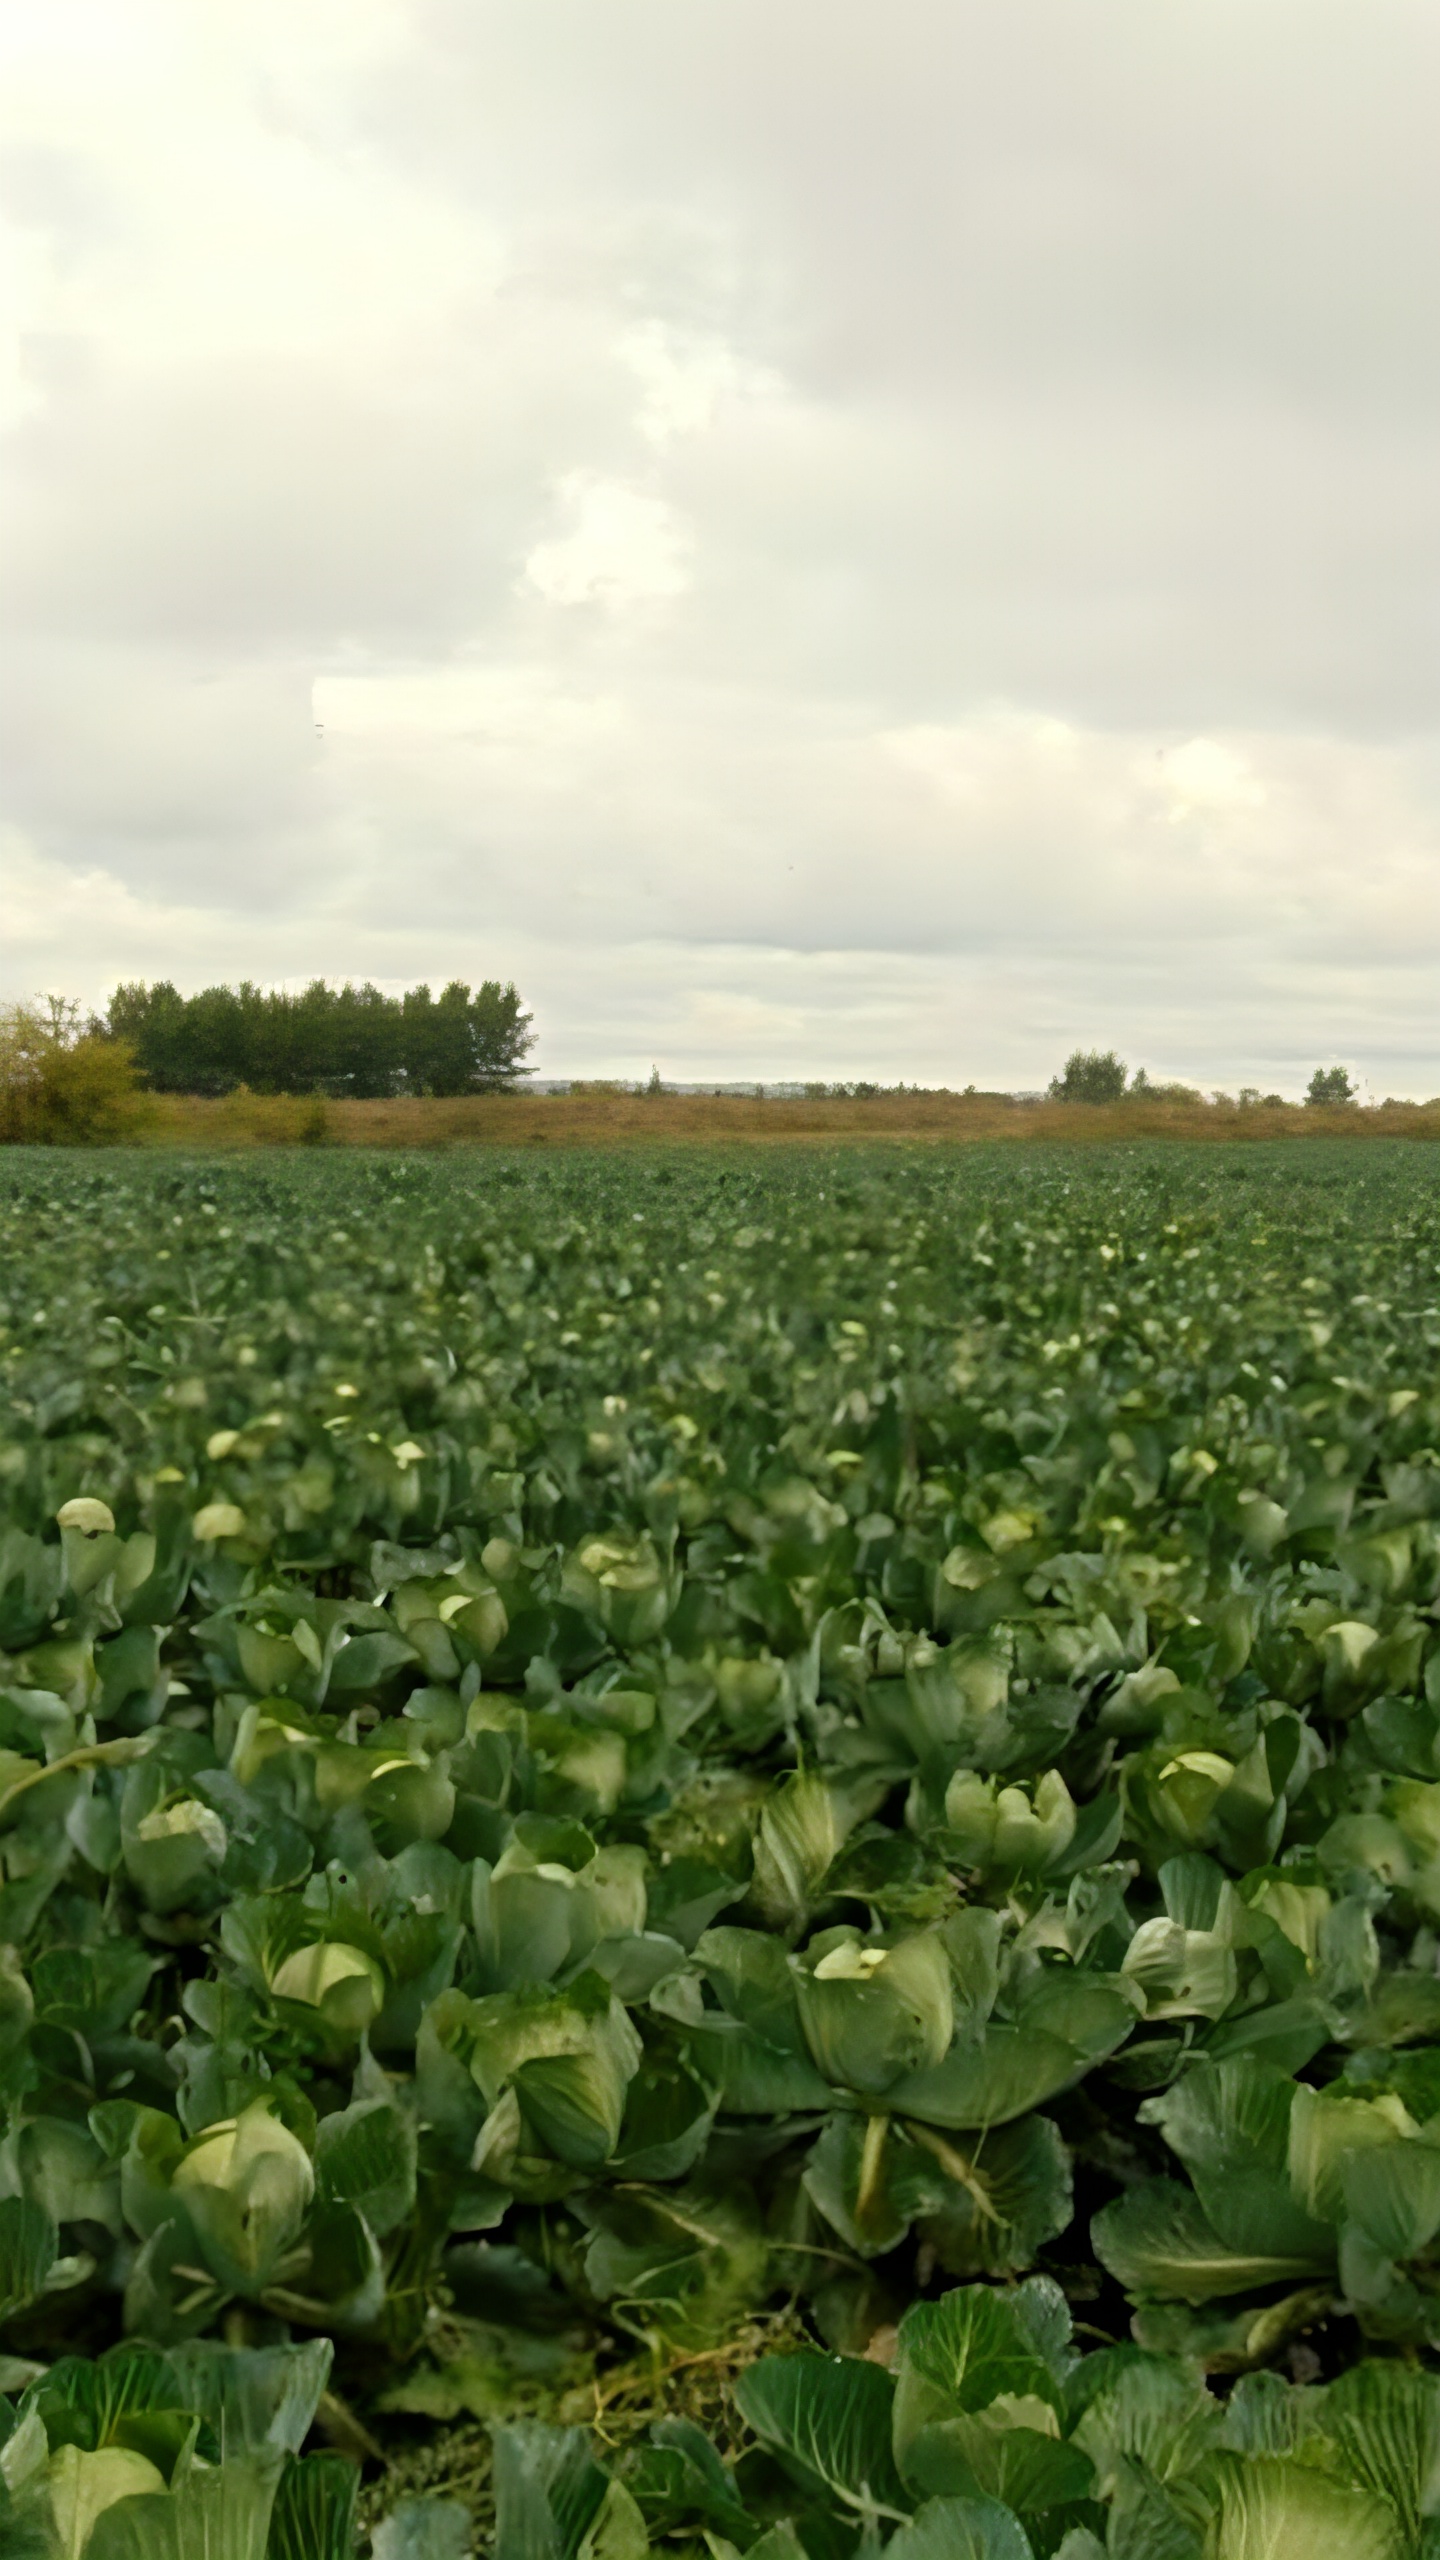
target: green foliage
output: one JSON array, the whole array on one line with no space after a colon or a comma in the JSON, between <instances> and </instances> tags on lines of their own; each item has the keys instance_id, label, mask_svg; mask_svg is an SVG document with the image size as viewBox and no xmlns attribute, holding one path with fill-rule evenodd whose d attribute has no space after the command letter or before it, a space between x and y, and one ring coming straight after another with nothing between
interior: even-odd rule
<instances>
[{"instance_id":1,"label":"green foliage","mask_svg":"<svg viewBox=\"0 0 1440 2560\"><path fill-rule=\"evenodd\" d=\"M1315 1069L1306 1090L1305 1102L1312 1107L1344 1107L1354 1104L1358 1098L1358 1089L1343 1066Z\"/></svg>"},{"instance_id":2,"label":"green foliage","mask_svg":"<svg viewBox=\"0 0 1440 2560\"><path fill-rule=\"evenodd\" d=\"M334 2354L366 2424L493 2416L504 2558L990 2556L1426 2552L1434 2526L1440 2222L1440 1504L1436 1207L1426 1159L1320 1143L1297 1165L1276 1153L650 1162L11 1161L5 1172L0 1479L0 2317L13 2397L0 2412L1 2549L338 2558L353 2541L352 2470L304 2446ZM646 2439L553 2430L529 2412L643 2359L665 2415ZM466 2547L461 2509L397 2506L376 2553ZM718 2440L666 2401L665 2375L736 2371ZM1313 2389L1282 2379L1293 2345L1325 2358Z\"/></svg>"},{"instance_id":3,"label":"green foliage","mask_svg":"<svg viewBox=\"0 0 1440 2560\"><path fill-rule=\"evenodd\" d=\"M47 1008L13 1004L0 1009L0 1144L84 1145L117 1143L138 1126L142 1108L133 1049L124 1038L103 1036L99 1027L82 1028L76 1010L53 1000Z\"/></svg>"},{"instance_id":4,"label":"green foliage","mask_svg":"<svg viewBox=\"0 0 1440 2560\"><path fill-rule=\"evenodd\" d=\"M359 2480L355 2464L336 2454L318 2453L290 2462L282 2474L271 2519L265 2560L349 2560L354 2548L354 2519Z\"/></svg>"},{"instance_id":5,"label":"green foliage","mask_svg":"<svg viewBox=\"0 0 1440 2560\"><path fill-rule=\"evenodd\" d=\"M265 1094L323 1092L360 1098L390 1095L397 1090L442 1096L505 1088L521 1073L535 1034L514 985L489 980L474 990L455 980L436 997L423 985L391 998L371 984L333 988L318 979L297 994L253 985L211 987L186 999L168 982L123 984L114 991L107 1016L112 1041L128 1044L149 1086L158 1092L224 1094L241 1085Z\"/></svg>"},{"instance_id":6,"label":"green foliage","mask_svg":"<svg viewBox=\"0 0 1440 2560\"><path fill-rule=\"evenodd\" d=\"M578 2432L539 2426L500 2430L500 2553L577 2554L606 2547L593 2527L628 2480L636 2488L642 2525L723 2533L723 2546L778 2560L802 2550L885 2552L890 2560L1022 2560L1041 2552L1072 2560L1144 2550L1203 2560L1395 2559L1434 2547L1440 2381L1393 2363L1364 2362L1325 2388L1297 2388L1267 2374L1242 2379L1226 2404L1185 2360L1126 2347L1077 2354L1060 2298L1031 2285L1011 2302L987 2292L951 2293L934 2306L928 2339L908 2314L898 2383L864 2359L804 2352L761 2359L739 2377L734 2399L768 2461L744 2453L735 2478L703 2443L666 2464L658 2448L677 2431L661 2423L624 2473L607 2473ZM616 2537L624 2551L671 2546Z\"/></svg>"},{"instance_id":7,"label":"green foliage","mask_svg":"<svg viewBox=\"0 0 1440 2560\"><path fill-rule=\"evenodd\" d=\"M1077 1049L1068 1058L1062 1074L1052 1080L1049 1090L1052 1099L1095 1104L1107 1104L1120 1100L1126 1092L1128 1068L1114 1051L1082 1051Z\"/></svg>"},{"instance_id":8,"label":"green foliage","mask_svg":"<svg viewBox=\"0 0 1440 2560\"><path fill-rule=\"evenodd\" d=\"M352 2550L354 2468L323 2456L297 2460L293 2451L310 2425L329 2364L329 2347L253 2350L200 2347L173 2359L124 2345L97 2361L67 2356L32 2383L17 2407L0 2401L0 2522L6 2554L32 2551L46 2560L285 2560L340 2560Z\"/></svg>"},{"instance_id":9,"label":"green foliage","mask_svg":"<svg viewBox=\"0 0 1440 2560\"><path fill-rule=\"evenodd\" d=\"M779 2454L804 2495L828 2500L869 2524L903 2518L908 2502L890 2444L894 2383L879 2366L859 2359L804 2352L759 2360L740 2376L734 2391L740 2414L761 2442Z\"/></svg>"}]
</instances>

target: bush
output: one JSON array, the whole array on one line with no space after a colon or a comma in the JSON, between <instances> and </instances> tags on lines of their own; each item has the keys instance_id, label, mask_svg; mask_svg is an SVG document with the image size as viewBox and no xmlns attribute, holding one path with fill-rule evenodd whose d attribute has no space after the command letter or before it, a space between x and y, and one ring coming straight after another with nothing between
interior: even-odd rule
<instances>
[{"instance_id":1,"label":"bush","mask_svg":"<svg viewBox=\"0 0 1440 2560\"><path fill-rule=\"evenodd\" d=\"M1125 1099L1182 1104L1190 1106L1203 1105L1206 1098L1202 1090L1175 1080L1152 1081L1142 1066L1131 1080ZM1217 1095L1213 1098L1218 1102L1229 1098Z\"/></svg>"},{"instance_id":2,"label":"bush","mask_svg":"<svg viewBox=\"0 0 1440 2560\"><path fill-rule=\"evenodd\" d=\"M48 1012L35 1005L14 1004L0 1011L0 1142L15 1144L112 1144L133 1132L142 1109L130 1044L79 1026L76 1009L52 1000Z\"/></svg>"}]
</instances>

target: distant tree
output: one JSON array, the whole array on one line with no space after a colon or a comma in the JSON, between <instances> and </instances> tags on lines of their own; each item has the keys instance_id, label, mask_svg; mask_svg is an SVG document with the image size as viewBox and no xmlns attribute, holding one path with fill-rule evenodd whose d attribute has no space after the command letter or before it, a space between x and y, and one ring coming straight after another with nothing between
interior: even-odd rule
<instances>
[{"instance_id":1,"label":"distant tree","mask_svg":"<svg viewBox=\"0 0 1440 2560\"><path fill-rule=\"evenodd\" d=\"M272 990L266 1005L264 1073L253 1073L247 1080L260 1089L282 1092L351 1090L346 1071L352 1060L341 1061L336 1017L341 995L322 980L312 981L297 995ZM388 1082L379 1089L388 1093Z\"/></svg>"},{"instance_id":2,"label":"distant tree","mask_svg":"<svg viewBox=\"0 0 1440 2560\"><path fill-rule=\"evenodd\" d=\"M513 982L485 981L477 988L469 1006L474 1046L474 1078L483 1089L506 1089L517 1076L534 1072L523 1063L535 1040L532 1016L525 1011Z\"/></svg>"},{"instance_id":3,"label":"distant tree","mask_svg":"<svg viewBox=\"0 0 1440 2560\"><path fill-rule=\"evenodd\" d=\"M467 1012L469 991L456 982L446 988L438 1002L427 983L407 991L402 1001L402 1055L407 1085L411 1092L448 1095L466 1092L470 1082L471 1048Z\"/></svg>"},{"instance_id":4,"label":"distant tree","mask_svg":"<svg viewBox=\"0 0 1440 2560\"><path fill-rule=\"evenodd\" d=\"M150 987L141 982L122 983L114 992L109 1003L106 1026L111 1038L128 1043L138 1068L147 1083L156 1091L178 1090L179 1047L183 1037L185 1001L171 983L163 980Z\"/></svg>"},{"instance_id":5,"label":"distant tree","mask_svg":"<svg viewBox=\"0 0 1440 2560\"><path fill-rule=\"evenodd\" d=\"M1353 1084L1345 1068L1339 1065L1329 1068L1317 1068L1312 1075L1305 1096L1306 1104L1313 1107L1345 1107L1357 1102L1359 1087Z\"/></svg>"},{"instance_id":6,"label":"distant tree","mask_svg":"<svg viewBox=\"0 0 1440 2560\"><path fill-rule=\"evenodd\" d=\"M451 1096L479 1090L505 1089L525 1069L523 1061L534 1040L530 1016L523 1011L515 986L485 981L472 995L468 986L459 981L449 983L437 1000L425 986L409 991L403 1000L403 1059L408 1086L413 1090Z\"/></svg>"},{"instance_id":7,"label":"distant tree","mask_svg":"<svg viewBox=\"0 0 1440 2560\"><path fill-rule=\"evenodd\" d=\"M334 987L317 979L297 993L243 984L208 988L186 999L168 982L123 984L114 991L104 1027L113 1040L128 1042L140 1072L153 1091L222 1094L242 1083L261 1093L382 1097L403 1089L446 1096L506 1087L521 1073L535 1034L513 984L451 982L437 999L425 985L396 998L371 985Z\"/></svg>"},{"instance_id":8,"label":"distant tree","mask_svg":"<svg viewBox=\"0 0 1440 2560\"><path fill-rule=\"evenodd\" d=\"M1052 1080L1049 1089L1050 1098L1069 1102L1108 1103L1120 1100L1126 1092L1127 1067L1115 1052L1082 1051L1076 1050L1067 1060L1063 1075Z\"/></svg>"},{"instance_id":9,"label":"distant tree","mask_svg":"<svg viewBox=\"0 0 1440 2560\"><path fill-rule=\"evenodd\" d=\"M403 1025L399 1006L370 982L358 988L348 984L332 996L332 1057L329 1072L335 1091L361 1098L380 1098L393 1094L403 1054Z\"/></svg>"}]
</instances>

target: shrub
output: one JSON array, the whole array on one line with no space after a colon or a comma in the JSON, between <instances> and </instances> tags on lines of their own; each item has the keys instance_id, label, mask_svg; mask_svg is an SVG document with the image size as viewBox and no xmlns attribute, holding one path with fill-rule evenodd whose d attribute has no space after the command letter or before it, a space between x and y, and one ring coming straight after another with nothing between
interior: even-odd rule
<instances>
[{"instance_id":1,"label":"shrub","mask_svg":"<svg viewBox=\"0 0 1440 2560\"><path fill-rule=\"evenodd\" d=\"M52 1000L47 1012L35 1005L13 1004L0 1011L0 1141L13 1144L112 1144L134 1131L141 1107L130 1044L79 1026L76 1009Z\"/></svg>"}]
</instances>

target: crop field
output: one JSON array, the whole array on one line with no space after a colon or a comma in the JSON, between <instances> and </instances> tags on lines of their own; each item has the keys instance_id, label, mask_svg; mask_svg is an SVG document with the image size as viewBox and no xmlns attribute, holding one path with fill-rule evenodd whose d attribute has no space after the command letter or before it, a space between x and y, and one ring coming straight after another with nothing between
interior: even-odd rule
<instances>
[{"instance_id":1,"label":"crop field","mask_svg":"<svg viewBox=\"0 0 1440 2560\"><path fill-rule=\"evenodd\" d=\"M0 2546L5 2560L880 2560L1440 2560L1440 1146L1374 1139L1278 1143L280 1153L9 1152L0 1175Z\"/></svg>"}]
</instances>

